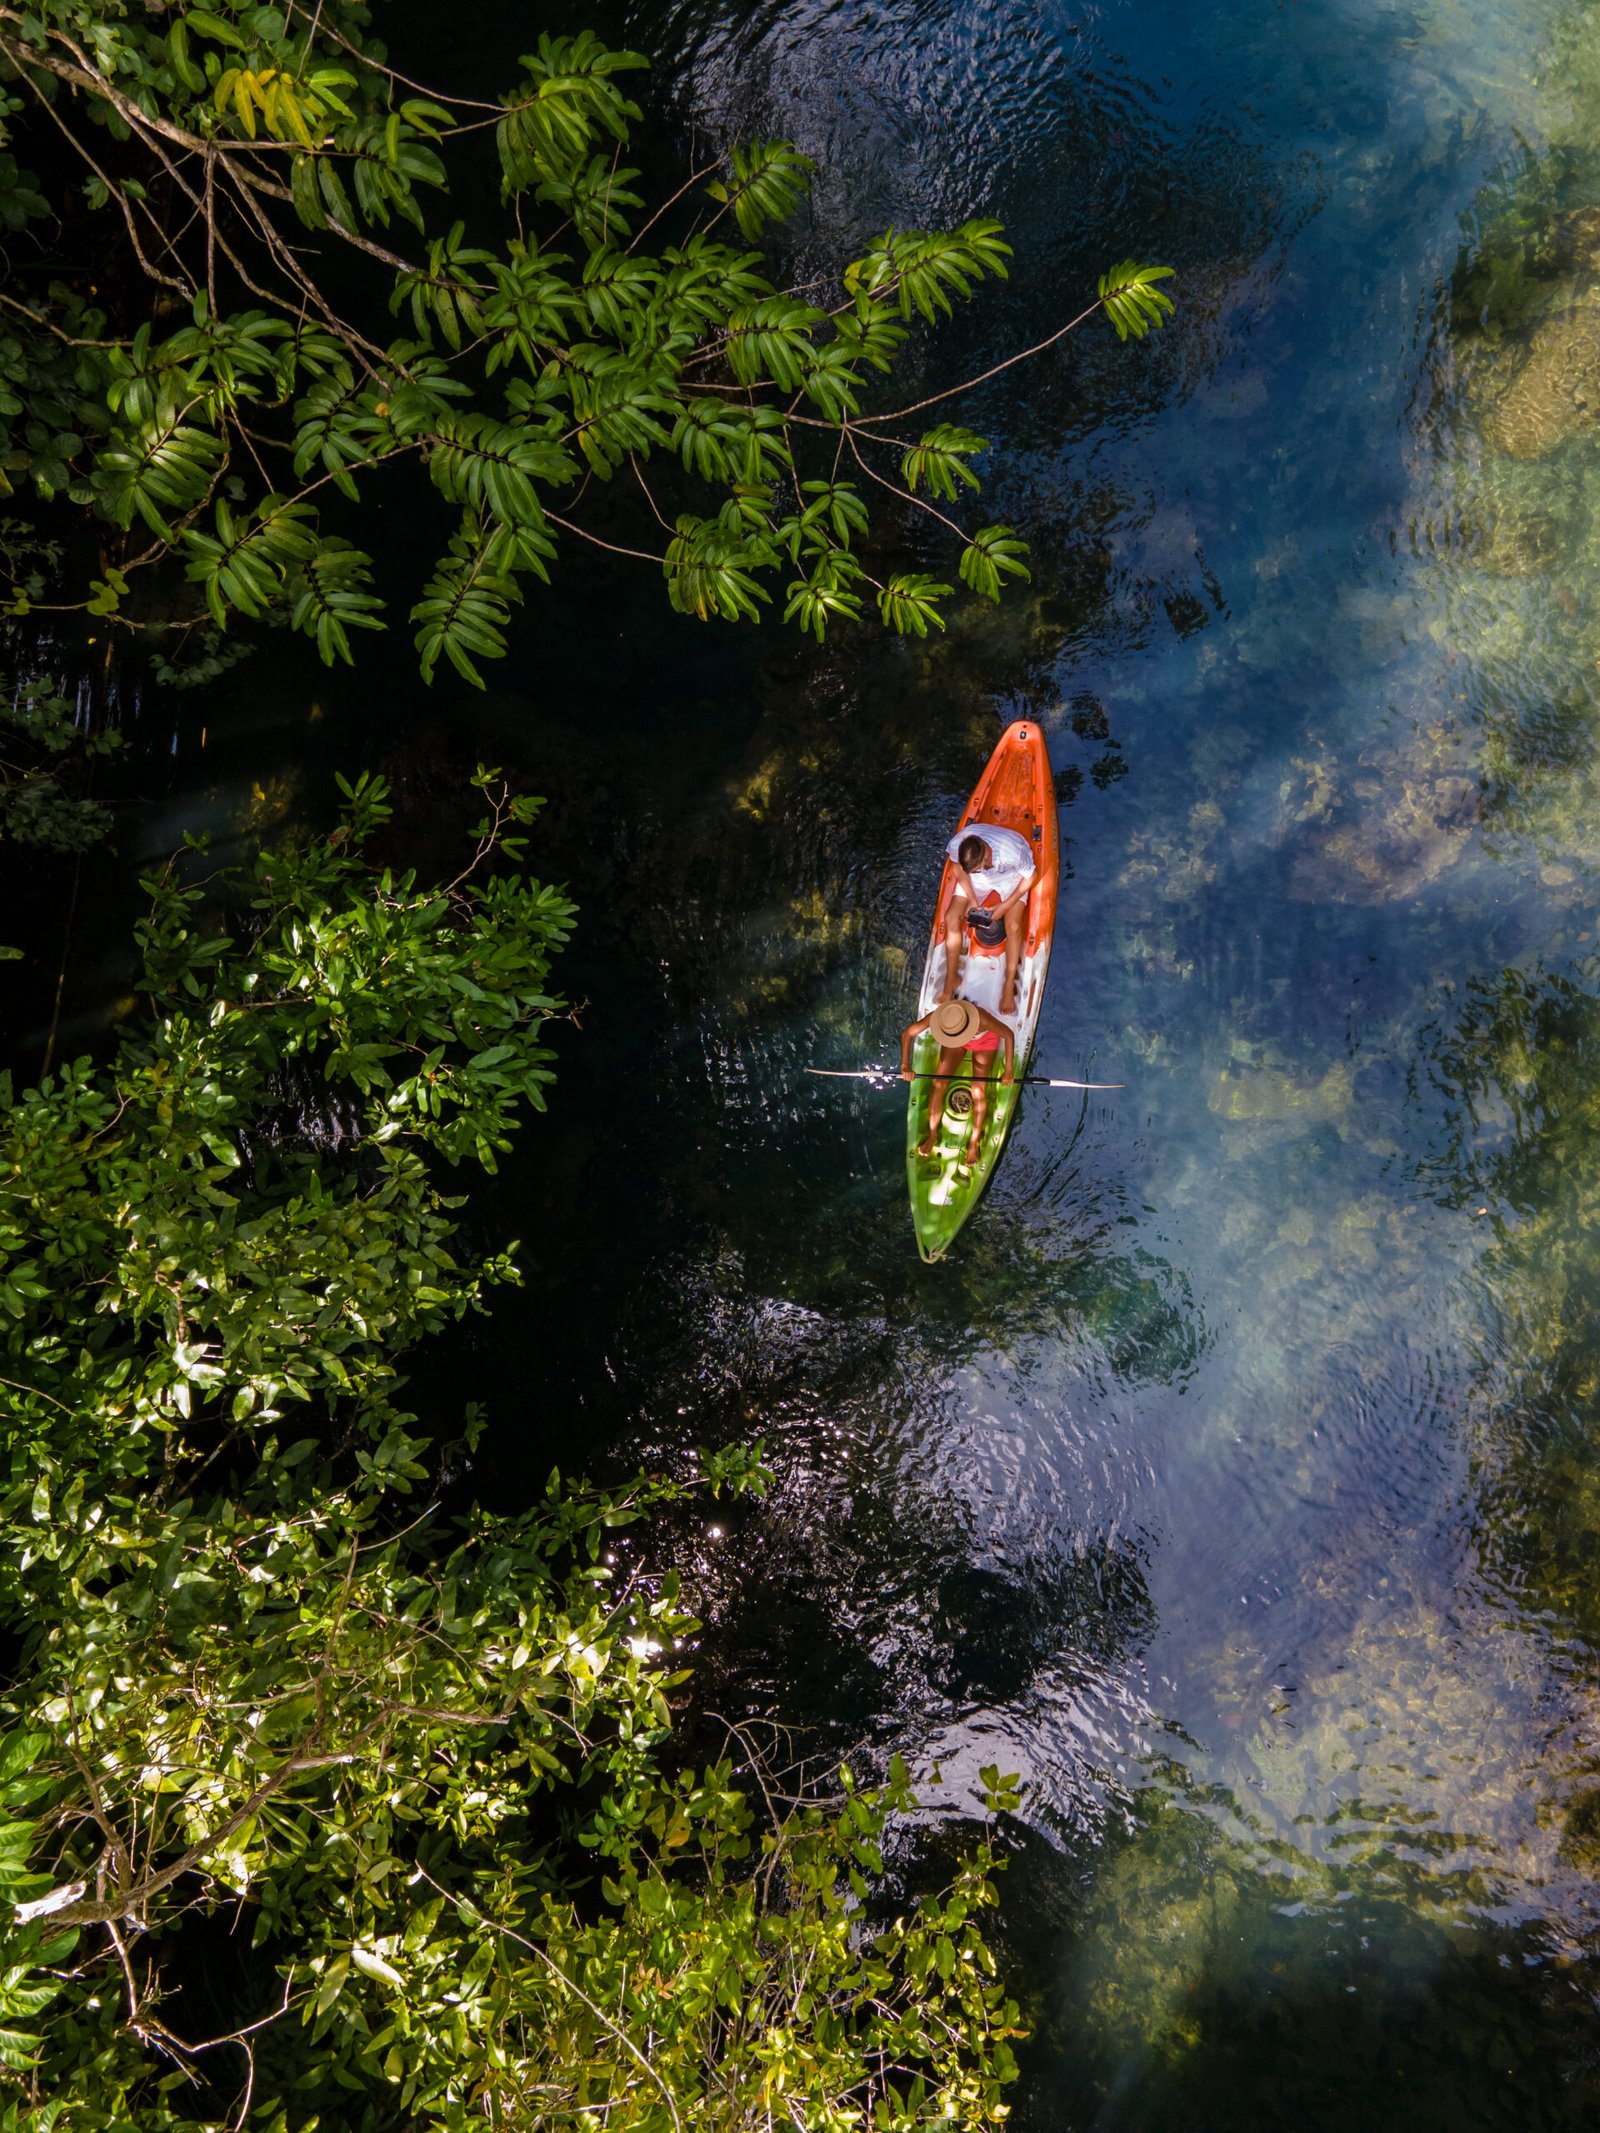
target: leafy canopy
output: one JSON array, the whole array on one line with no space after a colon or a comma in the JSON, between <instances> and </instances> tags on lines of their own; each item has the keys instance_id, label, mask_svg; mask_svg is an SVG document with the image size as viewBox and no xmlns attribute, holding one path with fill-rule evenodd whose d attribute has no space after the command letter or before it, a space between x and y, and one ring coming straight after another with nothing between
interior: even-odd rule
<instances>
[{"instance_id":1,"label":"leafy canopy","mask_svg":"<svg viewBox=\"0 0 1600 2133\"><path fill-rule=\"evenodd\" d=\"M764 1791L747 1738L702 1769L676 1768L669 1744L692 1608L632 1529L691 1489L759 1489L756 1454L703 1456L696 1472L598 1492L551 1480L542 1502L509 1516L474 1500L475 1413L457 1443L431 1446L400 1401L404 1355L516 1276L510 1253L464 1251L461 1189L503 1154L550 1081L548 968L572 923L571 905L515 866L532 808L480 773L485 810L462 873L440 886L371 859L389 811L380 779L350 784L333 834L262 855L221 902L173 867L151 875L141 936L144 1004L102 1065L85 1058L23 1092L0 1080L0 1390L9 1423L0 1475L0 1610L11 1667L0 1698L0 2123L13 2133L440 2129L486 2124L634 2129L994 2125L1017 2029L981 1930L998 1861L986 1835L942 1891L894 1906L882 1881L885 1830L915 1803L901 1763L867 1786L845 1771ZM1014 1803L1015 1781L986 1774L990 1809Z\"/></svg>"},{"instance_id":2,"label":"leafy canopy","mask_svg":"<svg viewBox=\"0 0 1600 2133\"><path fill-rule=\"evenodd\" d=\"M177 559L216 627L280 615L330 662L351 659L357 634L383 627L391 600L361 543L362 507L410 466L437 494L436 559L408 608L423 675L446 663L468 683L501 654L524 579L546 578L563 546L588 541L658 564L673 607L696 618L754 619L782 583L785 615L817 634L860 615L869 592L888 627L925 635L951 588L929 569L874 576L865 497L881 486L893 493L899 539L912 516L955 555L960 581L990 599L1026 571L1024 542L1002 525L967 531L937 507L972 489L983 439L951 423L908 435L925 400L869 410L917 327L935 327L1010 260L999 224L978 216L949 231L887 230L824 291L787 289L773 278L761 242L803 208L813 165L783 140L732 143L716 164L651 208L626 157L639 109L627 90L644 61L583 32L541 39L494 103L423 92L395 69L355 0L269 6L243 0L107 14L97 0L38 0L0 12L0 220L11 234L0 299L0 493L67 502L114 528L115 567L84 597L64 572L45 598L18 581L3 589L11 611L87 603L119 627L137 626L123 599L134 574ZM1097 301L1122 337L1141 335L1170 309L1158 268L1127 261L1102 279ZM509 221L475 230L444 206L451 184L492 153ZM77 187L54 193L26 166L33 155L60 169L62 133L80 160ZM633 526L595 509L615 482L632 495Z\"/></svg>"}]
</instances>

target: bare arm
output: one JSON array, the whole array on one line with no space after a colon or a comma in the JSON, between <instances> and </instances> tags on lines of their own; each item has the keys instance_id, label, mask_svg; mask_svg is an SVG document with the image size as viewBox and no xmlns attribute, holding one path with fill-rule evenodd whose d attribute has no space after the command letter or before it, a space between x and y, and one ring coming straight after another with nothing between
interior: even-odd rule
<instances>
[{"instance_id":1,"label":"bare arm","mask_svg":"<svg viewBox=\"0 0 1600 2133\"><path fill-rule=\"evenodd\" d=\"M998 908L995 915L1001 918L1029 894L1034 878L1034 870L1030 868L1029 872L1010 895L1006 897Z\"/></svg>"},{"instance_id":2,"label":"bare arm","mask_svg":"<svg viewBox=\"0 0 1600 2133\"><path fill-rule=\"evenodd\" d=\"M902 1032L900 1073L903 1080L911 1080L911 1050L915 1039L929 1027L932 1017L931 1013L913 1022Z\"/></svg>"}]
</instances>

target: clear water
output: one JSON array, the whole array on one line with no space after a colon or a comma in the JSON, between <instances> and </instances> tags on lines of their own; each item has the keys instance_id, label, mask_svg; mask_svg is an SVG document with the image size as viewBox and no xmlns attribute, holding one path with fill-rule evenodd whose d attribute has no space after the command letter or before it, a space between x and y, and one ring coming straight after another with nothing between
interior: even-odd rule
<instances>
[{"instance_id":1,"label":"clear water","mask_svg":"<svg viewBox=\"0 0 1600 2133\"><path fill-rule=\"evenodd\" d=\"M270 814L359 746L386 763L420 822L460 761L487 751L552 794L543 851L584 905L558 1099L505 1193L531 1279L477 1335L472 1368L498 1385L492 1485L760 1434L778 1478L765 1508L678 1540L706 1595L705 1701L943 1770L938 1814L959 1820L979 1765L996 1759L1030 1786L1002 1932L1035 2031L1018 2118L1030 2128L1579 2127L1600 2105L1600 1090L1600 755L1600 9L1535 0L791 6L685 4L620 18L655 61L679 140L721 123L796 136L826 173L796 253L805 273L882 227L994 211L1014 235L1017 274L925 355L930 379L981 368L1070 314L1099 270L1130 252L1175 264L1180 314L1159 341L1124 350L1098 326L980 393L988 509L1034 542L1033 586L925 648L714 631L671 620L647 574L532 607L516 666L485 705L385 675L381 730L363 689L268 665L243 687L282 716L197 748L203 706L179 710L170 812L146 823ZM919 1264L905 1207L900 1100L803 1070L887 1060L911 1007L939 846L1004 720L1025 711L1048 728L1062 797L1066 887L1040 1064L1128 1085L1109 1099L1029 1093L992 1192L948 1265ZM485 14L484 55L529 33ZM907 525L907 554L951 563Z\"/></svg>"}]
</instances>

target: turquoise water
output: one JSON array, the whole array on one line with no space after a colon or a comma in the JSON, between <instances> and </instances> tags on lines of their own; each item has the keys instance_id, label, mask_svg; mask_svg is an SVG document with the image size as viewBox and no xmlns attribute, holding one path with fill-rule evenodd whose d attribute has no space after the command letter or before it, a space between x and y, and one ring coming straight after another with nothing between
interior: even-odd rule
<instances>
[{"instance_id":1,"label":"turquoise water","mask_svg":"<svg viewBox=\"0 0 1600 2133\"><path fill-rule=\"evenodd\" d=\"M488 702L419 688L401 659L331 683L275 653L207 701L144 705L143 848L202 818L248 830L314 803L327 765L365 756L393 774L419 837L462 766L487 753L550 793L540 860L583 904L557 1100L494 1212L522 1228L529 1285L477 1333L467 1368L494 1392L489 1488L512 1495L549 1466L683 1460L698 1442L762 1436L777 1479L766 1507L675 1542L705 1599L704 1705L784 1718L827 1749L903 1754L944 1777L902 1863L916 1875L970 1810L977 1767L997 1760L1029 1785L1001 1929L1034 2028L1018 2121L1031 2128L1579 2127L1600 2104L1600 1232L1597 678L1600 664L1600 9L1543 3L729 6L687 3L615 19L654 58L676 145L723 126L795 136L824 171L793 260L801 279L883 227L996 212L1018 246L1015 277L916 359L934 382L982 368L1071 315L1102 268L1128 253L1172 262L1180 313L1158 341L1123 349L1099 325L982 390L966 418L991 438L984 507L1034 543L1034 583L925 647L704 629L666 616L658 585L619 573L537 602ZM1063 805L1063 913L1038 1054L1043 1070L1128 1084L1112 1097L1028 1093L996 1184L947 1265L919 1264L905 1205L899 1099L804 1071L888 1060L912 1005L940 847L1004 720L1025 713L1048 731ZM87 937L74 965L81 1004L115 981ZM486 11L472 65L529 37ZM909 523L894 536L925 568L952 561Z\"/></svg>"}]
</instances>

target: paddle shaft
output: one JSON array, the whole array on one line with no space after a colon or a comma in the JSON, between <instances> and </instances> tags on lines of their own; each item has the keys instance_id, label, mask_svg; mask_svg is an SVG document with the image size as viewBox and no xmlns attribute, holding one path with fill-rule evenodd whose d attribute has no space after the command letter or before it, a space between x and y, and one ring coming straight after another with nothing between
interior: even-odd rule
<instances>
[{"instance_id":1,"label":"paddle shaft","mask_svg":"<svg viewBox=\"0 0 1600 2133\"><path fill-rule=\"evenodd\" d=\"M1034 1075L1015 1076L1012 1084L1090 1090L1111 1090L1125 1088L1124 1084L1102 1084ZM831 1070L808 1067L806 1071L828 1078L858 1078L888 1086L904 1079L896 1070ZM969 1078L957 1073L917 1072L909 1077L913 1080L955 1081ZM984 1081L994 1081L998 1077L982 1076Z\"/></svg>"}]
</instances>

